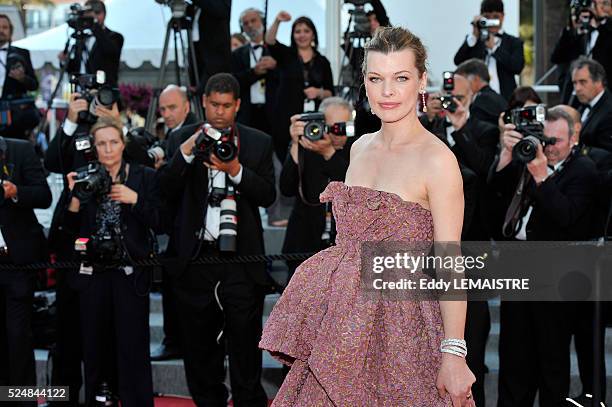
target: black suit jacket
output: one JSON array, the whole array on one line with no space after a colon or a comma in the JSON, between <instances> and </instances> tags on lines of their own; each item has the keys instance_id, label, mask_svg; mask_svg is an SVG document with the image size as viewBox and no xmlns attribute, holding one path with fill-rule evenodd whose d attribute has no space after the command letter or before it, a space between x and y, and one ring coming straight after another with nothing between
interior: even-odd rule
<instances>
[{"instance_id":1,"label":"black suit jacket","mask_svg":"<svg viewBox=\"0 0 612 407\"><path fill-rule=\"evenodd\" d=\"M572 62L585 53L585 35L578 35L574 29L565 28L556 44L551 57L551 62L558 65L558 83L560 88L563 103L568 103L573 89L571 78L571 73L569 69ZM598 27L599 35L592 50L592 58L600 63L605 69L607 78L612 78L612 26L609 22Z\"/></svg>"},{"instance_id":2,"label":"black suit jacket","mask_svg":"<svg viewBox=\"0 0 612 407\"><path fill-rule=\"evenodd\" d=\"M124 243L131 258L135 260L149 258L154 254L153 236L152 231L160 231L161 224L160 217L160 198L159 187L156 174L153 169L137 164L129 164L129 170L124 184L138 194L138 199L136 205L121 204L121 228ZM63 217L63 232L67 235L66 240L73 242L78 237L91 237L96 231L96 214L99 206L94 199L86 203L82 203L78 213L70 212L65 208L66 213Z\"/></svg>"},{"instance_id":3,"label":"black suit jacket","mask_svg":"<svg viewBox=\"0 0 612 407\"><path fill-rule=\"evenodd\" d=\"M532 178L527 185L527 192L532 199L533 210L526 228L527 240L541 241L546 240L557 241L584 240L592 237L591 219L593 212L597 183L597 173L595 165L590 158L576 153L564 166L559 173L545 180L540 186L536 186ZM492 171L491 186L498 194L507 209L517 184L520 172L520 165L513 162L498 172ZM527 207L521 215L525 215Z\"/></svg>"},{"instance_id":4,"label":"black suit jacket","mask_svg":"<svg viewBox=\"0 0 612 407\"><path fill-rule=\"evenodd\" d=\"M500 114L506 110L508 106L508 102L499 94L492 89L487 85L479 91L470 106L470 113L476 118L480 120L491 124L497 127Z\"/></svg>"},{"instance_id":5,"label":"black suit jacket","mask_svg":"<svg viewBox=\"0 0 612 407\"><path fill-rule=\"evenodd\" d=\"M274 118L274 103L276 99L276 95L278 76L276 70L269 71L264 75L259 75L255 74L254 69L250 67L250 62L252 47L250 42L232 52L231 58L232 64L232 73L236 78L240 84L241 106L236 120L248 126L252 120L250 87L255 83L261 79L265 79L265 83L266 113L268 117L268 122L272 122ZM265 45L261 56L269 56L270 54L268 47Z\"/></svg>"},{"instance_id":6,"label":"black suit jacket","mask_svg":"<svg viewBox=\"0 0 612 407\"><path fill-rule=\"evenodd\" d=\"M20 264L44 260L46 253L46 242L41 225L38 223L33 208L48 208L52 200L51 192L47 183L43 169L31 143L21 140L5 139L7 147L5 155L5 164L9 174L6 178L17 186L17 202L5 198L3 193L0 197L0 229L7 245L10 258L13 263Z\"/></svg>"},{"instance_id":7,"label":"black suit jacket","mask_svg":"<svg viewBox=\"0 0 612 407\"><path fill-rule=\"evenodd\" d=\"M163 198L172 207L168 211L175 214L169 230L170 237L169 250L178 254L170 269L176 274L182 273L190 259L196 254L199 243L196 234L205 223L208 198L208 171L200 159L195 159L191 164L187 164L180 150L176 149L172 158L167 166L163 168L160 176ZM241 182L236 187L237 195L238 229L237 254L264 254L263 230L258 207L266 207L272 204L276 197L272 156L273 149L270 136L257 130L240 124L235 124L239 133L240 149L238 157L243 169ZM262 285L269 285L265 264L248 264L248 270L254 280ZM182 128L176 135L178 145L192 135L200 124Z\"/></svg>"},{"instance_id":8,"label":"black suit jacket","mask_svg":"<svg viewBox=\"0 0 612 407\"><path fill-rule=\"evenodd\" d=\"M25 49L13 46L9 46L7 54L7 66L4 84L2 91L2 99L18 99L24 96L27 92L37 90L39 84L32 65L29 51ZM20 63L24 67L25 77L23 81L19 81L8 76L11 66Z\"/></svg>"},{"instance_id":9,"label":"black suit jacket","mask_svg":"<svg viewBox=\"0 0 612 407\"><path fill-rule=\"evenodd\" d=\"M496 59L498 76L500 85L500 94L508 101L512 93L516 87L515 75L519 75L522 71L525 64L523 50L523 42L519 38L503 33L501 36L501 44L492 55ZM487 54L487 50L484 42L478 39L474 47L469 47L466 38L454 58L454 62L457 66L468 59L475 58L485 60Z\"/></svg>"},{"instance_id":10,"label":"black suit jacket","mask_svg":"<svg viewBox=\"0 0 612 407\"><path fill-rule=\"evenodd\" d=\"M220 72L230 72L230 63L231 53L230 40L231 36L230 32L231 0L194 0L193 5L202 9L199 20L196 22L199 26L200 41L194 42L196 52L200 57L198 60L198 68L200 75L200 86L199 90L202 94L206 83L209 77ZM195 14L195 10L191 8L190 13Z\"/></svg>"},{"instance_id":11,"label":"black suit jacket","mask_svg":"<svg viewBox=\"0 0 612 407\"><path fill-rule=\"evenodd\" d=\"M612 152L612 95L609 90L605 89L604 93L600 99L591 110L586 120L583 125L580 135L580 140L582 144L589 146L602 148Z\"/></svg>"},{"instance_id":12,"label":"black suit jacket","mask_svg":"<svg viewBox=\"0 0 612 407\"><path fill-rule=\"evenodd\" d=\"M99 70L106 72L106 83L115 88L118 84L118 76L122 46L124 42L123 36L119 33L112 31L106 27L102 28L99 24L95 24L92 30L95 38L95 42L89 54L89 58L86 67L86 73L90 74L94 74ZM80 72L80 65L78 57L69 62L67 69L68 73L76 73Z\"/></svg>"},{"instance_id":13,"label":"black suit jacket","mask_svg":"<svg viewBox=\"0 0 612 407\"><path fill-rule=\"evenodd\" d=\"M319 203L319 197L330 181L344 181L349 162L350 145L347 144L343 149L336 152L329 160L325 160L321 155L307 150L301 150L301 158L303 167L302 182L302 188L305 198L309 204L304 203L299 193L299 168L288 153L281 172L279 183L282 194L286 196L296 196L295 202L290 215L282 251L286 253L301 253L322 250L321 237L325 227L326 205Z\"/></svg>"}]
</instances>

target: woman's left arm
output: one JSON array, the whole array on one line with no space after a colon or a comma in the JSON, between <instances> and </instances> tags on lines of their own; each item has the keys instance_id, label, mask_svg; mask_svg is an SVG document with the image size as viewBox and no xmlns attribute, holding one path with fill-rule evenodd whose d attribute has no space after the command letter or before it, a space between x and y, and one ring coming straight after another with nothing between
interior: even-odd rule
<instances>
[{"instance_id":1,"label":"woman's left arm","mask_svg":"<svg viewBox=\"0 0 612 407\"><path fill-rule=\"evenodd\" d=\"M426 185L429 204L433 219L434 229L434 240L438 247L448 242L451 250L457 247L460 243L464 209L464 202L462 180L460 170L455 157L450 150L438 148L433 154L429 155ZM437 387L441 395L449 393L454 404L463 406L466 401L466 396L471 395L470 389L475 380L474 375L469 369L464 358L447 353L442 353L442 362L437 381ZM445 339L464 339L464 332L466 316L467 301L440 301L440 306L443 324ZM462 255L459 253L451 253L455 255Z\"/></svg>"}]
</instances>

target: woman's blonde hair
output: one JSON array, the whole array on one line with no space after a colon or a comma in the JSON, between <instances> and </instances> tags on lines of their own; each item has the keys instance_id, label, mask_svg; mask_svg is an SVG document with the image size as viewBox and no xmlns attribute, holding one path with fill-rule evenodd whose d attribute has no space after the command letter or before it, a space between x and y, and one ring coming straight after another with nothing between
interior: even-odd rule
<instances>
[{"instance_id":1,"label":"woman's blonde hair","mask_svg":"<svg viewBox=\"0 0 612 407\"><path fill-rule=\"evenodd\" d=\"M380 52L386 54L401 51L407 49L411 49L415 56L415 65L421 77L426 70L427 52L419 37L418 37L408 30L401 27L379 27L375 32L373 37L364 45L364 57L362 65L362 71L365 76L367 68L367 57L370 51Z\"/></svg>"},{"instance_id":2,"label":"woman's blonde hair","mask_svg":"<svg viewBox=\"0 0 612 407\"><path fill-rule=\"evenodd\" d=\"M121 122L113 118L107 117L99 117L98 119L92 127L90 131L91 135L95 137L95 133L99 130L105 128L113 128L117 130L123 143L125 144L126 140L123 129L123 126Z\"/></svg>"}]
</instances>

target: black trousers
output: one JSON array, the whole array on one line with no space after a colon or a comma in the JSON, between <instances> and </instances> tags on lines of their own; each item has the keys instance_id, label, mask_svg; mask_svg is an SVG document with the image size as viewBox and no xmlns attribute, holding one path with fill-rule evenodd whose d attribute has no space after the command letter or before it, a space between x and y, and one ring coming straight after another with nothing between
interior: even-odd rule
<instances>
[{"instance_id":1,"label":"black trousers","mask_svg":"<svg viewBox=\"0 0 612 407\"><path fill-rule=\"evenodd\" d=\"M163 343L166 347L177 348L180 346L180 332L177 307L174 289L173 288L173 281L166 267L164 267L162 271L162 281L161 285L162 299L163 327L164 336Z\"/></svg>"},{"instance_id":2,"label":"black trousers","mask_svg":"<svg viewBox=\"0 0 612 407\"><path fill-rule=\"evenodd\" d=\"M226 350L229 356L230 379L234 406L238 407L253 406L262 407L267 406L267 397L261 384L262 360L262 353L258 346L262 331L263 302L264 298L263 290L252 281L248 275L248 265L206 265L202 266L190 266L177 280L175 286L181 329L182 349L184 353L185 371L190 394L198 407L225 407L227 403L228 391L223 383L225 378L224 362ZM223 337L218 340L218 335L223 329ZM217 302L217 297L222 309Z\"/></svg>"},{"instance_id":3,"label":"black trousers","mask_svg":"<svg viewBox=\"0 0 612 407\"><path fill-rule=\"evenodd\" d=\"M466 359L467 365L476 377L476 381L472 387L473 398L477 406L485 406L485 398L484 385L485 375L488 371L485 362L486 345L490 330L490 315L487 301L468 301L467 306L465 333L465 339L467 344L468 352Z\"/></svg>"},{"instance_id":4,"label":"black trousers","mask_svg":"<svg viewBox=\"0 0 612 407\"><path fill-rule=\"evenodd\" d=\"M112 387L113 378L116 374L118 385L112 390L119 395L123 407L153 407L153 396L152 375L150 359L149 310L149 295L148 288L151 276L148 272L136 271L129 276L122 270L109 270L86 275L79 275L79 279L86 280L86 287L80 291L81 319L83 334L83 353L85 365L85 376L86 406L95 406L95 395L102 382L108 382ZM113 372L116 365L117 371Z\"/></svg>"},{"instance_id":5,"label":"black trousers","mask_svg":"<svg viewBox=\"0 0 612 407\"><path fill-rule=\"evenodd\" d=\"M57 272L56 286L57 328L56 344L53 357L51 384L55 386L69 386L70 402L49 402L53 406L78 406L78 400L80 389L83 383L81 366L82 358L82 347L80 317L80 308L79 293L75 285L77 276L76 271L63 269Z\"/></svg>"},{"instance_id":6,"label":"black trousers","mask_svg":"<svg viewBox=\"0 0 612 407\"><path fill-rule=\"evenodd\" d=\"M34 286L34 276L31 272L23 271L12 271L2 270L0 274L0 385L36 386L35 364L31 323ZM36 406L36 402L24 402L22 403L9 403L16 406Z\"/></svg>"},{"instance_id":7,"label":"black trousers","mask_svg":"<svg viewBox=\"0 0 612 407\"><path fill-rule=\"evenodd\" d=\"M583 387L582 394L594 394L594 367L596 364L599 371L600 379L600 399L605 402L606 392L605 340L605 326L604 303L584 302L577 302L572 304L574 315L572 325L572 329L577 356L580 377ZM601 318L598 322L594 320L594 313L595 307L600 307ZM594 348L594 341L598 341L598 346L601 352L595 361ZM595 326L598 323L599 335L594 336Z\"/></svg>"},{"instance_id":8,"label":"black trousers","mask_svg":"<svg viewBox=\"0 0 612 407\"><path fill-rule=\"evenodd\" d=\"M499 370L498 407L531 407L534 403L536 392L539 392L539 406L567 406L565 398L568 397L570 381L570 328L570 304L559 302L502 302L500 311Z\"/></svg>"}]
</instances>

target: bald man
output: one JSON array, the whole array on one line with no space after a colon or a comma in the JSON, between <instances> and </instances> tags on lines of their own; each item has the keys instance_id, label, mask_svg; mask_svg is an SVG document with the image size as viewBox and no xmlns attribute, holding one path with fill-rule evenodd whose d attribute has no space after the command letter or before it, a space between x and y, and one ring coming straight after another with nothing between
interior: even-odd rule
<instances>
[{"instance_id":1,"label":"bald man","mask_svg":"<svg viewBox=\"0 0 612 407\"><path fill-rule=\"evenodd\" d=\"M159 97L159 111L163 119L167 129L167 136L171 132L176 131L184 125L194 124L196 121L195 115L192 114L190 110L190 105L187 93L184 88L173 85L168 85L162 92Z\"/></svg>"},{"instance_id":2,"label":"bald man","mask_svg":"<svg viewBox=\"0 0 612 407\"><path fill-rule=\"evenodd\" d=\"M190 109L190 105L187 93L184 88L171 84L166 87L161 93L159 97L159 111L164 121L166 128L166 132L165 147L167 160L171 159L172 155L175 151L174 143L170 142L177 130L183 127L196 123L197 119ZM181 358L182 357L178 342L178 320L177 322L175 299L172 290L171 281L165 267L162 273L162 305L164 325L164 338L161 345L152 352L151 357L152 361L157 361Z\"/></svg>"}]
</instances>

